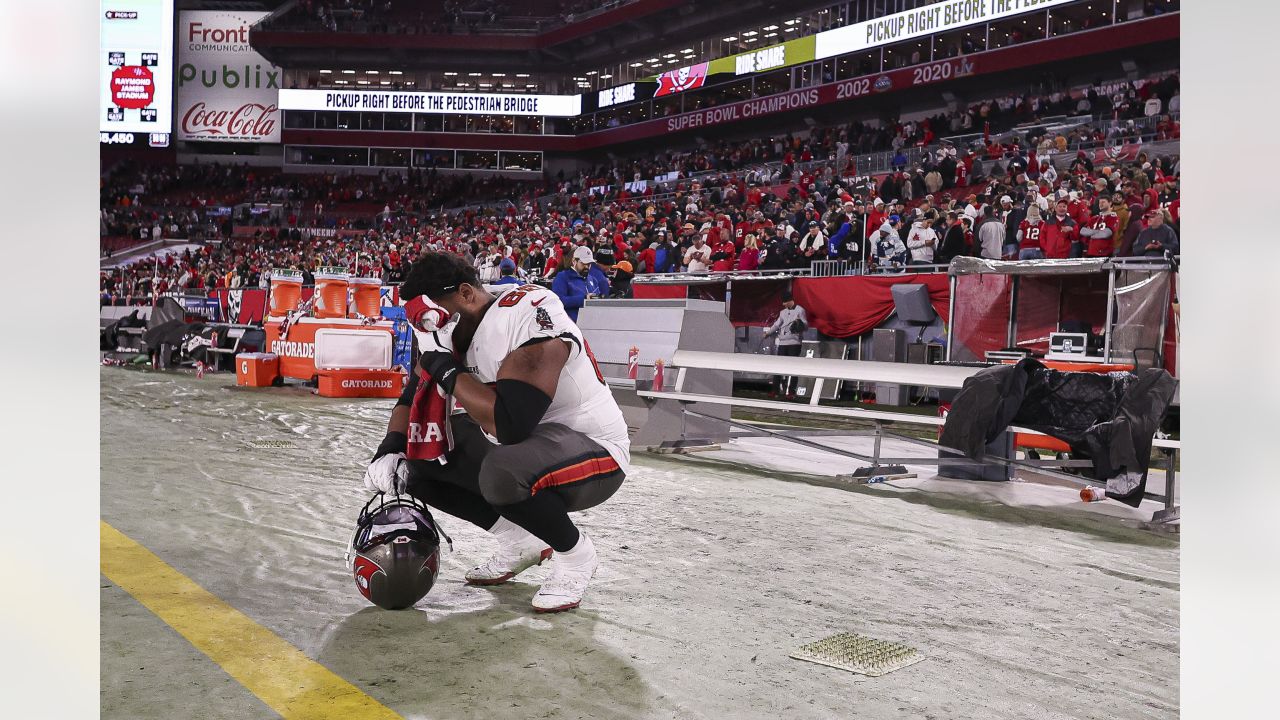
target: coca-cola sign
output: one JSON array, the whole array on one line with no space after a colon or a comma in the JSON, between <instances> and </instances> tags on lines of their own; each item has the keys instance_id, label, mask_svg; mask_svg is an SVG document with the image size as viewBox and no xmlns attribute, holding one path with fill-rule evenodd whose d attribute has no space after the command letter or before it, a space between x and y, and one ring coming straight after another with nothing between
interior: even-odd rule
<instances>
[{"instance_id":1,"label":"coca-cola sign","mask_svg":"<svg viewBox=\"0 0 1280 720\"><path fill-rule=\"evenodd\" d=\"M250 27L268 13L218 10L214 11L184 11L180 14L177 37L179 64L175 77L177 88L177 140L198 141L280 143L280 115L278 100L280 70L252 49L247 40Z\"/></svg>"},{"instance_id":2,"label":"coca-cola sign","mask_svg":"<svg viewBox=\"0 0 1280 720\"><path fill-rule=\"evenodd\" d=\"M216 140L235 140L260 141L275 134L279 113L276 104L247 103L233 109L209 108L204 102L198 102L185 110L182 116L179 132L180 137L186 137Z\"/></svg>"}]
</instances>

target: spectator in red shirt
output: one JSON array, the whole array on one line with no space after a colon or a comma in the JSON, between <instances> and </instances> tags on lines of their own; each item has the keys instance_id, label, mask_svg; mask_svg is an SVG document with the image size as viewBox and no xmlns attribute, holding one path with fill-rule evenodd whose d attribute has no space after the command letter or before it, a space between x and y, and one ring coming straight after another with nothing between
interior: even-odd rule
<instances>
[{"instance_id":1,"label":"spectator in red shirt","mask_svg":"<svg viewBox=\"0 0 1280 720\"><path fill-rule=\"evenodd\" d=\"M1039 206L1032 204L1027 208L1026 217L1021 222L1017 231L1016 236L1019 246L1018 260L1042 259L1046 256L1040 244L1044 229L1044 224L1041 220Z\"/></svg>"},{"instance_id":2,"label":"spectator in red shirt","mask_svg":"<svg viewBox=\"0 0 1280 720\"><path fill-rule=\"evenodd\" d=\"M1104 197L1098 200L1099 211L1097 215L1091 218L1087 227L1082 227L1080 231L1085 247L1084 255L1088 257L1110 257L1114 251L1119 223L1119 216L1112 211L1110 201Z\"/></svg>"},{"instance_id":3,"label":"spectator in red shirt","mask_svg":"<svg viewBox=\"0 0 1280 720\"><path fill-rule=\"evenodd\" d=\"M759 250L755 234L748 233L744 239L743 244L743 249L738 259L737 270L747 271L759 269Z\"/></svg>"},{"instance_id":4,"label":"spectator in red shirt","mask_svg":"<svg viewBox=\"0 0 1280 720\"><path fill-rule=\"evenodd\" d=\"M1046 258L1057 259L1062 259L1070 257L1080 257L1083 253L1083 247L1077 247L1079 236L1078 232L1079 226L1071 218L1068 213L1068 200L1062 199L1055 204L1055 212L1046 222L1045 232L1041 239L1041 246Z\"/></svg>"}]
</instances>

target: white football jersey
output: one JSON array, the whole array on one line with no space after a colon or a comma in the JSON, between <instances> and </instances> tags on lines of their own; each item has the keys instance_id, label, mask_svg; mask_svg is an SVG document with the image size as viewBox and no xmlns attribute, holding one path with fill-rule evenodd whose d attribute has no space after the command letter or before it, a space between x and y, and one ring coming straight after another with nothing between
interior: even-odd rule
<instances>
[{"instance_id":1,"label":"white football jersey","mask_svg":"<svg viewBox=\"0 0 1280 720\"><path fill-rule=\"evenodd\" d=\"M497 299L485 314L476 330L466 355L466 363L479 380L486 383L496 382L501 363L510 353L535 338L560 338L569 345L570 355L559 377L555 395L542 421L559 423L584 434L607 450L624 472L629 472L629 437L625 419L602 376L580 330L566 313L560 299L551 290L535 285L512 286L497 293Z\"/></svg>"}]
</instances>

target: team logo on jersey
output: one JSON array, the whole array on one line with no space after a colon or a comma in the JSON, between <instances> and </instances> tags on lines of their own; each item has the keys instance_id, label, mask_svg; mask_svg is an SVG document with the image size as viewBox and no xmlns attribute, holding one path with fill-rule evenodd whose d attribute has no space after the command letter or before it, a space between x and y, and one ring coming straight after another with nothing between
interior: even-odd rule
<instances>
[{"instance_id":1,"label":"team logo on jersey","mask_svg":"<svg viewBox=\"0 0 1280 720\"><path fill-rule=\"evenodd\" d=\"M553 321L546 309L540 307L536 309L535 315L535 319L540 328L544 330L549 330L553 329L554 325Z\"/></svg>"}]
</instances>

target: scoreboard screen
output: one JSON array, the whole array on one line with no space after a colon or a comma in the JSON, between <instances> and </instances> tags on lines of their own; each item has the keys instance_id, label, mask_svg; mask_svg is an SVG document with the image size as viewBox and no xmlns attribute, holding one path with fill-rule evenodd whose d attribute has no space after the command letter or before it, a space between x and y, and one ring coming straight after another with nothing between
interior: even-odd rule
<instances>
[{"instance_id":1,"label":"scoreboard screen","mask_svg":"<svg viewBox=\"0 0 1280 720\"><path fill-rule=\"evenodd\" d=\"M104 142L119 143L130 134L147 139L153 146L160 142L167 145L172 126L173 0L100 0L100 133Z\"/></svg>"}]
</instances>

